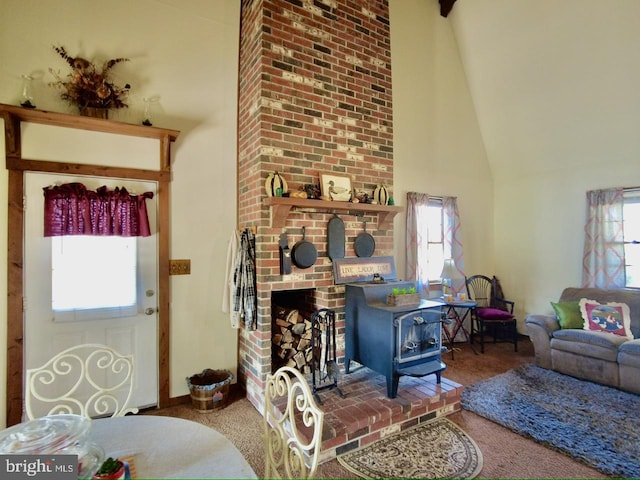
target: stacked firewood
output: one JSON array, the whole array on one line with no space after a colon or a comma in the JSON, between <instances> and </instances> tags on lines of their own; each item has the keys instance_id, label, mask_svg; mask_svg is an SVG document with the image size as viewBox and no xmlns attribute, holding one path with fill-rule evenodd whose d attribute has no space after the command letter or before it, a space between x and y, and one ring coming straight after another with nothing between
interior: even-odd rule
<instances>
[{"instance_id":1,"label":"stacked firewood","mask_svg":"<svg viewBox=\"0 0 640 480\"><path fill-rule=\"evenodd\" d=\"M304 373L310 373L313 358L312 343L312 324L310 319L311 315L302 313L297 309L290 309L274 306L273 311L272 338L272 356L275 369L286 365L297 369Z\"/></svg>"}]
</instances>

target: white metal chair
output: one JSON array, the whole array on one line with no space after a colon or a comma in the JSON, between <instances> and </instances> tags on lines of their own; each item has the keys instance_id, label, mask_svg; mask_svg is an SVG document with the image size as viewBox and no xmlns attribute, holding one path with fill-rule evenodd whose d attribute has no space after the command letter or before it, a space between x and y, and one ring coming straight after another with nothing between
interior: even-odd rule
<instances>
[{"instance_id":1,"label":"white metal chair","mask_svg":"<svg viewBox=\"0 0 640 480\"><path fill-rule=\"evenodd\" d=\"M106 416L123 416L129 413L137 413L139 409L127 406L132 396L134 373L134 360L132 356L124 356L107 346L98 344L85 344L71 347L57 354L43 365L26 371L25 412L28 420L54 414L76 414L91 418Z\"/></svg>"},{"instance_id":2,"label":"white metal chair","mask_svg":"<svg viewBox=\"0 0 640 480\"><path fill-rule=\"evenodd\" d=\"M321 447L324 413L318 408L307 381L299 371L293 368L285 366L280 368L273 374L267 376L263 421L265 450L265 478L311 478L317 469Z\"/></svg>"}]
</instances>

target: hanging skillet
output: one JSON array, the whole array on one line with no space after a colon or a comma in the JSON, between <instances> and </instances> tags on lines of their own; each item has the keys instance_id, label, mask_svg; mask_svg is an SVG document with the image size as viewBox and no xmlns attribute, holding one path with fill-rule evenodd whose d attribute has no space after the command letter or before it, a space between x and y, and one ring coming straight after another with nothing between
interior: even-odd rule
<instances>
[{"instance_id":1,"label":"hanging skillet","mask_svg":"<svg viewBox=\"0 0 640 480\"><path fill-rule=\"evenodd\" d=\"M293 246L291 255L295 264L298 268L305 269L311 267L317 259L317 249L313 244L305 239L305 227L302 227L302 240L299 241Z\"/></svg>"},{"instance_id":2,"label":"hanging skillet","mask_svg":"<svg viewBox=\"0 0 640 480\"><path fill-rule=\"evenodd\" d=\"M288 245L287 235L283 232L280 236L279 248L280 256L280 269L281 275L286 275L291 273L291 251Z\"/></svg>"},{"instance_id":3,"label":"hanging skillet","mask_svg":"<svg viewBox=\"0 0 640 480\"><path fill-rule=\"evenodd\" d=\"M327 228L327 245L328 255L331 260L338 258L344 258L345 254L345 226L343 220L335 214L329 221Z\"/></svg>"},{"instance_id":4,"label":"hanging skillet","mask_svg":"<svg viewBox=\"0 0 640 480\"><path fill-rule=\"evenodd\" d=\"M359 257L371 257L375 250L375 241L372 235L366 232L366 220L364 223L364 231L359 234L356 238L354 247L356 255Z\"/></svg>"}]
</instances>

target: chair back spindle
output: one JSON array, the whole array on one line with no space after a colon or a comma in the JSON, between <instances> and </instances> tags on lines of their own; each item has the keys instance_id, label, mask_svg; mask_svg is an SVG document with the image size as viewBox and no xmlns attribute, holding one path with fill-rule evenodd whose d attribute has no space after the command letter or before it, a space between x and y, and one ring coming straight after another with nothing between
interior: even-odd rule
<instances>
[{"instance_id":1,"label":"chair back spindle","mask_svg":"<svg viewBox=\"0 0 640 480\"><path fill-rule=\"evenodd\" d=\"M477 303L478 307L487 307L491 306L491 302L492 294L491 290L492 286L491 279L483 275L475 275L468 278L466 283L467 287L468 298L471 299Z\"/></svg>"},{"instance_id":2,"label":"chair back spindle","mask_svg":"<svg viewBox=\"0 0 640 480\"><path fill-rule=\"evenodd\" d=\"M309 478L313 476L317 468L321 445L324 414L317 406L306 378L296 369L285 366L280 368L273 374L267 376L263 421L265 452L265 478Z\"/></svg>"},{"instance_id":3,"label":"chair back spindle","mask_svg":"<svg viewBox=\"0 0 640 480\"><path fill-rule=\"evenodd\" d=\"M108 346L97 344L84 344L71 347L57 354L42 366L26 370L25 413L28 420L54 414L74 414L88 417L123 416L129 413L138 413L138 408L128 406L133 392L134 366L133 357L122 355Z\"/></svg>"}]
</instances>

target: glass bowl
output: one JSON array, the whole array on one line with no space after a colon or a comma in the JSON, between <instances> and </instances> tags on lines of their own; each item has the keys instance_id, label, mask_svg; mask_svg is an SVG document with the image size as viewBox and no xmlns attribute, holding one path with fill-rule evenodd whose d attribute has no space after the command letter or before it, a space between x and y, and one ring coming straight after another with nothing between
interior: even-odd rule
<instances>
[{"instance_id":1,"label":"glass bowl","mask_svg":"<svg viewBox=\"0 0 640 480\"><path fill-rule=\"evenodd\" d=\"M104 451L98 446L89 442L89 436L91 425L91 419L83 416L70 414L61 414L42 417L10 427L0 432L0 453L5 454L37 455L58 454L77 455L79 478L90 478L104 461Z\"/></svg>"}]
</instances>

